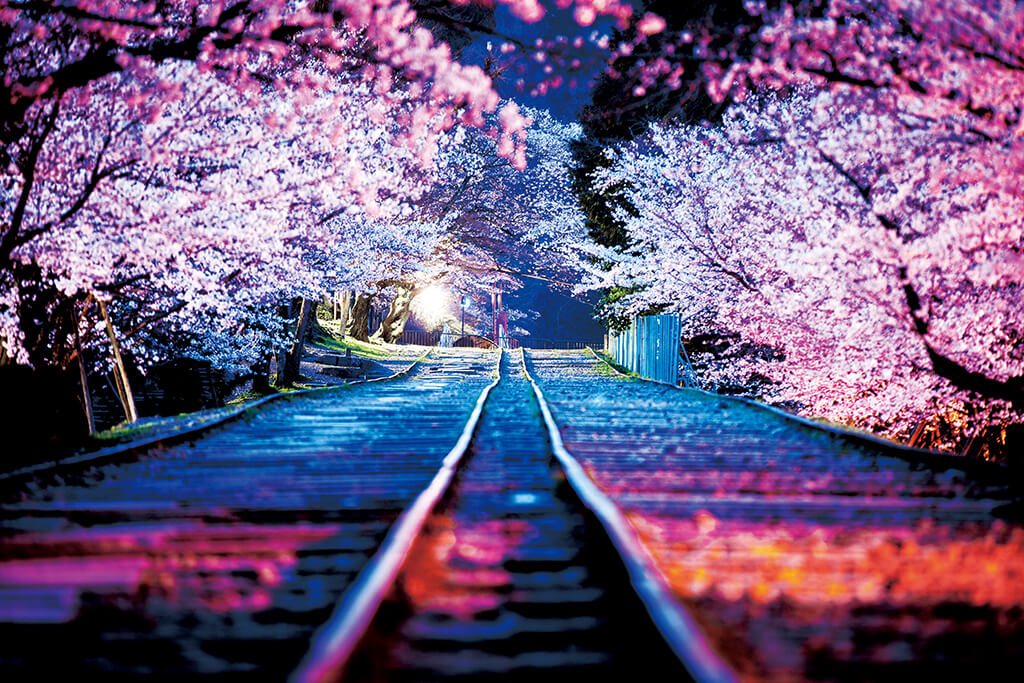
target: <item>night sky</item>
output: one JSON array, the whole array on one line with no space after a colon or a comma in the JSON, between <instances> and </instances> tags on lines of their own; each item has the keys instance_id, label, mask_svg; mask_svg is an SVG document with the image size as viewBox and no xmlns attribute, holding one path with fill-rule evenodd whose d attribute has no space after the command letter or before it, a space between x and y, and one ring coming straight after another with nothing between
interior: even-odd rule
<instances>
[{"instance_id":1,"label":"night sky","mask_svg":"<svg viewBox=\"0 0 1024 683\"><path fill-rule=\"evenodd\" d=\"M514 324L526 330L535 338L599 341L604 333L603 325L593 319L593 306L598 297L597 293L574 296L568 288L532 279L524 279L524 288L505 296L506 308L538 313ZM523 105L549 110L556 118L565 121L574 121L581 107L589 101L591 80L603 64L600 60L601 51L586 42L579 53L586 68L573 88L567 84L542 96L530 95L529 73L526 87L517 87L518 74L496 81L496 86L502 97L512 99ZM551 7L541 22L528 24L514 17L504 5L496 9L496 32L509 35L529 44L542 35L548 38L565 34L570 40L580 35L586 40L593 35L607 34L611 29L612 21L606 18L599 19L592 27L582 28L573 19L570 12ZM489 41L496 53L500 47L500 40L487 36L482 36L463 53L463 61L470 63L482 63ZM523 264L523 271L534 272L529 264Z\"/></svg>"}]
</instances>

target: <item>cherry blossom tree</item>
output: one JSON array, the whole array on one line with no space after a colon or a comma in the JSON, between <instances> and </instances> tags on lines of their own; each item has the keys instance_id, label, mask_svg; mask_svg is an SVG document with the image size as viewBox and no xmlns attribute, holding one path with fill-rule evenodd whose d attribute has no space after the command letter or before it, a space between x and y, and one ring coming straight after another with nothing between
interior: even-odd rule
<instances>
[{"instance_id":1,"label":"cherry blossom tree","mask_svg":"<svg viewBox=\"0 0 1024 683\"><path fill-rule=\"evenodd\" d=\"M189 65L180 65L193 95L172 106L154 124L113 116L109 127L98 121L106 111L125 106L119 90L107 98L95 93L87 105L61 120L63 139L84 136L83 150L89 150L89 135L104 136L103 161L113 171L55 231L43 223L58 212L82 170L66 162L66 147L43 148L32 202L24 220L28 226L45 225L17 254L49 274L65 294L119 289L121 282L146 281L151 290L173 292L185 308L207 308L223 314L239 293L224 285L246 273L258 273L264 286L312 287L314 274L301 266L303 248L331 239L329 215L355 207L374 213L391 211L428 182L415 149L391 144L387 127L373 122L378 113L369 87L340 82L333 92L323 87L304 104L305 120L272 136L259 126L264 116L273 116L290 105L265 101L263 110L248 110L232 89L213 76L203 82ZM340 106L351 126L342 147L316 132L319 121L336 116ZM375 159L372 167L362 165L366 158Z\"/></svg>"},{"instance_id":2,"label":"cherry blossom tree","mask_svg":"<svg viewBox=\"0 0 1024 683\"><path fill-rule=\"evenodd\" d=\"M411 222L432 226L438 240L418 259L406 258L406 275L381 282L396 291L389 312L374 338L389 342L397 339L407 320L416 295L430 287L459 291L477 300L476 309L483 310L484 301L496 287L514 291L525 277L552 277L575 271L569 257L576 253L571 247L583 235L582 216L569 191L567 167L571 160L570 146L580 133L579 125L561 123L545 111L519 108L512 103L502 109L529 121L529 137L523 157L524 169L500 155L503 139L494 140L479 130L461 128L446 135L439 148L434 185L416 203Z\"/></svg>"},{"instance_id":3,"label":"cherry blossom tree","mask_svg":"<svg viewBox=\"0 0 1024 683\"><path fill-rule=\"evenodd\" d=\"M753 5L749 7L763 25L751 38L753 45L748 56L726 53L727 59L721 61L710 55L705 66L715 95L721 97L731 90L741 95L751 87L809 83L850 92L875 92L883 95L886 107L933 121L946 121L953 129L970 130L987 138L1002 139L1009 133L1020 135L1022 122L1020 103L1024 88L1020 74L1024 66L1023 9L1016 3L999 0L941 0L926 3L909 0L815 0L782 4L776 9Z\"/></svg>"},{"instance_id":4,"label":"cherry blossom tree","mask_svg":"<svg viewBox=\"0 0 1024 683\"><path fill-rule=\"evenodd\" d=\"M487 73L479 66L462 64L418 22L415 8L404 0L289 2L281 0L133 4L7 0L0 4L4 74L0 96L6 103L0 123L3 141L4 215L0 237L0 278L4 283L0 327L4 359L31 362L51 362L66 330L55 330L51 314L57 300L83 292L122 291L137 278L148 281L148 291L161 291L148 269L166 267L172 251L179 262L193 252L216 253L207 240L181 232L181 241L110 237L99 230L81 240L81 226L105 224L111 234L130 208L154 225L167 216L154 200L145 212L129 190L143 188L168 206L189 207L185 214L206 210L213 176L230 185L226 198L238 199L238 189L257 190L228 213L269 216L259 232L247 232L250 242L295 243L294 226L285 227L279 216L293 217L302 197L286 213L267 200L310 185L285 182L282 167L266 175L279 183L274 188L238 181L238 166L213 159L233 145L260 147L261 134L274 141L314 130L337 146L363 134L367 117L353 116L340 86L360 90L377 142L413 151L422 169L430 169L442 133L457 124L481 127L500 103ZM283 272L297 272L272 246L257 254L229 235L232 226L221 218L222 240L235 246L233 263L211 268L202 286L189 288L186 276L166 291L175 313L198 307L195 290L215 298L213 282L231 299L229 283L264 266ZM379 212L381 178L395 179L383 163L367 175L363 157L338 153L324 168L353 186L354 202L372 216ZM208 116L222 124L228 118L203 110L210 101L234 97L235 108L252 110L247 136L235 129L210 145L211 136L196 135L194 123ZM524 167L525 119L511 106L492 119L497 155ZM625 27L633 14L624 2L575 2L574 15L583 26L605 13ZM470 32L488 28L433 7L439 3L416 2L433 29L454 21ZM170 196L174 172L203 178L208 191ZM507 0L513 14L527 21L540 21L546 9L534 0ZM96 256L96 263L72 263L59 247L78 242ZM329 196L319 213L348 212L343 196ZM123 260L130 244L141 253L151 241L157 247L134 264ZM323 98L327 92L340 99L334 117L324 116ZM543 47L556 53L565 40L558 38ZM235 94L208 92L215 82ZM505 44L501 53L514 54L519 46ZM263 154L273 154L274 142L262 145ZM187 235L190 247L174 251ZM72 181L57 193L61 178ZM261 284L275 281L260 274Z\"/></svg>"},{"instance_id":5,"label":"cherry blossom tree","mask_svg":"<svg viewBox=\"0 0 1024 683\"><path fill-rule=\"evenodd\" d=\"M210 78L236 92L234 106L260 111L245 135L228 136L205 149L208 158L231 145L251 144L262 134L275 138L302 129L336 145L373 131L379 141L414 151L420 168L430 167L439 134L459 122L481 126L484 114L497 108L498 98L481 68L457 64L444 44L435 44L428 31L412 24L415 17L405 2L334 2L305 7L284 2L180 3L146 6L104 3L5 2L0 9L6 43L2 98L9 103L2 118L5 212L0 239L0 276L5 284L2 321L4 354L28 363L21 309L25 307L24 287L33 280L44 289L51 274L39 260L49 248L40 242L61 230L95 199L96 191L116 176L142 176L154 165L188 166L191 161L169 158L187 152L190 122L208 115L194 93L208 88ZM395 181L385 163L368 175L361 157L340 152L324 167L358 189L355 202L371 214L378 212L380 180ZM503 114L500 152L515 160L525 137L515 116ZM367 116L347 116L346 88L360 90ZM47 180L73 179L62 195L47 194ZM108 118L115 125L92 127L96 116ZM325 96L340 98L330 117ZM67 291L75 280L64 274L59 289ZM283 197L288 184L272 189ZM345 210L336 202L323 210Z\"/></svg>"},{"instance_id":6,"label":"cherry blossom tree","mask_svg":"<svg viewBox=\"0 0 1024 683\"><path fill-rule=\"evenodd\" d=\"M800 403L808 412L908 435L919 417L969 402L993 420L1020 413L1021 339L1021 198L1014 188L947 181L958 170L967 176L984 174L985 157L939 123L893 114L884 101L874 103L860 95L812 93L784 99L757 98L732 109L721 128L655 126L650 135L618 151L613 169L598 176L601 184L629 181L627 194L639 215L622 215L632 243L624 249L589 248L613 265L594 279L591 286L622 285L642 288L618 303L627 312L662 307L681 312L689 334L726 329L781 353L783 362L749 360L745 365L719 369L714 381L755 370L778 383L771 398Z\"/></svg>"},{"instance_id":7,"label":"cherry blossom tree","mask_svg":"<svg viewBox=\"0 0 1024 683\"><path fill-rule=\"evenodd\" d=\"M378 237L409 226L389 213L427 187L439 139L454 126L488 127L497 141L496 154L524 167L525 119L511 107L495 115L500 102L485 69L453 59L452 49L434 38L414 10L434 3L399 0L290 2L285 0L210 2L194 0L141 4L82 1L6 0L0 3L0 40L4 41L0 124L3 209L0 235L0 363L67 364L86 354L96 355L98 314L121 365L119 346L136 360L180 352L182 342L224 361L265 356L266 347L288 345L290 335L273 312L281 300L316 296L327 287L365 287L367 279L342 265L380 260ZM627 23L630 8L619 2L578 2L575 15L586 25L601 13ZM366 232L343 253L327 248L353 221ZM545 9L536 2L509 0L513 13L527 21L539 21ZM421 253L437 234L434 227L406 228ZM244 341L246 352L215 353L223 340ZM375 278L387 277L389 265L380 262ZM303 147L302 137L330 141ZM384 252L400 254L389 242Z\"/></svg>"},{"instance_id":8,"label":"cherry blossom tree","mask_svg":"<svg viewBox=\"0 0 1024 683\"><path fill-rule=\"evenodd\" d=\"M873 258L885 264L893 292L901 300L888 303L923 355L913 362L959 396L989 405L1021 405L1024 380L1019 364L1020 330L1014 296L1019 290L1021 258L1019 190L1021 173L1021 40L1024 11L1013 2L810 0L806 2L746 3L747 17L723 23L712 11L676 31L675 17L668 12L670 31L620 37L611 75L622 93L632 93L637 108L648 98L676 91L683 107L698 71L714 100L756 98L765 89L785 94L795 87L824 87L834 98L819 97L793 127L775 126L778 144L802 147L799 158L813 161L819 178L830 178L835 196L853 191L847 210L861 212L865 231L861 237L843 236L850 252L870 234ZM715 12L735 3L714 3ZM627 174L618 176L620 184L630 182Z\"/></svg>"},{"instance_id":9,"label":"cherry blossom tree","mask_svg":"<svg viewBox=\"0 0 1024 683\"><path fill-rule=\"evenodd\" d=\"M907 127L932 126L945 131L943 149L953 148L961 164L939 164L928 185L932 202L949 189L971 184L978 197L1004 197L1019 194L1024 148L1021 143L1022 35L1024 12L1018 3L994 1L917 3L895 0L884 2L785 3L777 10L759 12L766 25L756 35L750 56L729 55L727 60L705 64L713 95L721 97L730 91L740 97L752 87L813 83L852 96L899 117ZM1024 389L1024 376L980 372L939 351L927 341L929 333L949 334L949 330L935 331L928 307L928 297L913 280L916 263L908 266L902 286L917 331L926 341L932 368L959 386L1019 403ZM947 239L966 238L961 248L998 278L1005 272L1019 274L1020 241L1006 235L994 236L977 227L969 234L948 233ZM908 216L896 215L884 203L875 208L875 218L891 231L906 233ZM872 180L853 174L849 176L866 202L876 203L880 193ZM994 218L990 211L975 221L982 226ZM998 247L1010 244L1009 254Z\"/></svg>"}]
</instances>

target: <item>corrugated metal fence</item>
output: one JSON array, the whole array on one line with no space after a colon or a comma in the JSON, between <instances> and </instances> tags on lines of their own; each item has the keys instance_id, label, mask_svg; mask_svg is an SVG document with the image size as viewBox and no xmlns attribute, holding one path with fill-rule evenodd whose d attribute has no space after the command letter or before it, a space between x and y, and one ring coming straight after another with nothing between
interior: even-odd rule
<instances>
[{"instance_id":1,"label":"corrugated metal fence","mask_svg":"<svg viewBox=\"0 0 1024 683\"><path fill-rule=\"evenodd\" d=\"M682 324L675 313L636 317L627 330L609 333L609 353L616 362L641 376L673 384L681 383L686 386L697 386L695 375L685 351L680 342Z\"/></svg>"}]
</instances>

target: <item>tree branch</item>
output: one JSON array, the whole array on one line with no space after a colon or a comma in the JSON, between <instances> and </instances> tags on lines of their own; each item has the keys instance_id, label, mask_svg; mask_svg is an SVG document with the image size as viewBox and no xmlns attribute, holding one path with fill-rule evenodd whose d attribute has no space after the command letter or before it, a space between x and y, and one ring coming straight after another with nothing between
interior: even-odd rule
<instances>
[{"instance_id":1,"label":"tree branch","mask_svg":"<svg viewBox=\"0 0 1024 683\"><path fill-rule=\"evenodd\" d=\"M47 138L54 129L60 106L59 98L54 104L49 114L45 117L42 129L30 148L22 167L24 182L17 204L12 215L11 223L0 241L0 264L10 263L11 252L18 246L19 235L24 218L24 214L33 189L38 158Z\"/></svg>"},{"instance_id":2,"label":"tree branch","mask_svg":"<svg viewBox=\"0 0 1024 683\"><path fill-rule=\"evenodd\" d=\"M970 370L956 361L938 352L927 340L930 324L924 316L921 299L908 277L908 272L906 266L900 266L898 270L898 278L915 332L922 341L931 362L933 373L949 381L955 388L989 399L1007 401L1018 409L1024 409L1024 375L1012 377L1005 381L996 380L988 377L983 373ZM847 180L856 187L865 201L870 205L870 188L861 185L833 159L819 150L822 158ZM899 223L892 218L873 212L872 213L882 226L898 235L900 231Z\"/></svg>"}]
</instances>

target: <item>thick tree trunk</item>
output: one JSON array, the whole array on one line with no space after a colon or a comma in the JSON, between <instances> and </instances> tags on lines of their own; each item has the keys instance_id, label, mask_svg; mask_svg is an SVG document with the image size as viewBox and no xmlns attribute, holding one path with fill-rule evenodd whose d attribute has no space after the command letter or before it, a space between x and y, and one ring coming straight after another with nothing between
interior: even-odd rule
<instances>
[{"instance_id":1,"label":"thick tree trunk","mask_svg":"<svg viewBox=\"0 0 1024 683\"><path fill-rule=\"evenodd\" d=\"M314 300L307 298L302 298L301 304L298 321L297 321L292 343L284 358L283 363L279 364L276 383L280 387L291 387L300 375L300 364L304 351L305 343L314 314L316 304Z\"/></svg>"},{"instance_id":2,"label":"thick tree trunk","mask_svg":"<svg viewBox=\"0 0 1024 683\"><path fill-rule=\"evenodd\" d=\"M369 341L369 316L373 295L369 294L359 294L352 304L351 308L345 329L345 335L361 341Z\"/></svg>"},{"instance_id":3,"label":"thick tree trunk","mask_svg":"<svg viewBox=\"0 0 1024 683\"><path fill-rule=\"evenodd\" d=\"M346 291L341 295L338 306L338 314L336 319L339 324L339 328L342 332L343 336L346 332L355 292Z\"/></svg>"},{"instance_id":4,"label":"thick tree trunk","mask_svg":"<svg viewBox=\"0 0 1024 683\"><path fill-rule=\"evenodd\" d=\"M127 420L132 423L137 421L138 417L129 380L117 340L103 302L97 299L100 313L104 320L107 334L110 342L115 365L115 380L121 395Z\"/></svg>"},{"instance_id":5,"label":"thick tree trunk","mask_svg":"<svg viewBox=\"0 0 1024 683\"><path fill-rule=\"evenodd\" d=\"M305 340L308 343L314 343L318 337L331 337L331 332L322 326L319 321L319 311L322 306L330 306L329 300L326 305L322 302L313 302L313 310L309 325L307 329Z\"/></svg>"},{"instance_id":6,"label":"thick tree trunk","mask_svg":"<svg viewBox=\"0 0 1024 683\"><path fill-rule=\"evenodd\" d=\"M278 305L278 316L283 320L282 327L282 337L285 338L293 334L293 330L291 320L297 317L297 300L293 299ZM274 348L273 353L273 366L276 376L280 376L286 361L288 347L283 344Z\"/></svg>"},{"instance_id":7,"label":"thick tree trunk","mask_svg":"<svg viewBox=\"0 0 1024 683\"><path fill-rule=\"evenodd\" d=\"M370 340L376 342L397 343L403 334L405 326L411 314L411 302L419 292L417 289L401 285L396 285L396 294L391 303L388 314Z\"/></svg>"}]
</instances>

